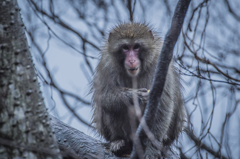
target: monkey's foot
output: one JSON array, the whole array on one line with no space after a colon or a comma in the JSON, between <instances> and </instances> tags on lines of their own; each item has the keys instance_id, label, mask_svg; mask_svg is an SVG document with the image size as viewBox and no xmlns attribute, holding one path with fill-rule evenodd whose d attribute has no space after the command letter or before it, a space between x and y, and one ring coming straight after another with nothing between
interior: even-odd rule
<instances>
[{"instance_id":1,"label":"monkey's foot","mask_svg":"<svg viewBox=\"0 0 240 159\"><path fill-rule=\"evenodd\" d=\"M121 147L125 146L125 141L123 140L115 140L117 141L112 141L110 144L110 150L114 152L118 151Z\"/></svg>"},{"instance_id":2,"label":"monkey's foot","mask_svg":"<svg viewBox=\"0 0 240 159\"><path fill-rule=\"evenodd\" d=\"M132 148L133 146L131 141L121 140L117 140L110 142L110 146L109 144L110 148L109 146L110 150L117 156L120 157L126 157L126 156L131 154Z\"/></svg>"}]
</instances>

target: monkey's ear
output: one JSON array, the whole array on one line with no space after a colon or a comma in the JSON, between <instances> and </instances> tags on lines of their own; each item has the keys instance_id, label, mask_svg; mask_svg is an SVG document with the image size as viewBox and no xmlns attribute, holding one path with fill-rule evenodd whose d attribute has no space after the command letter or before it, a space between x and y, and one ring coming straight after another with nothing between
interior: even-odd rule
<instances>
[{"instance_id":1,"label":"monkey's ear","mask_svg":"<svg viewBox=\"0 0 240 159\"><path fill-rule=\"evenodd\" d=\"M109 35L108 40L108 44L111 40L113 35L112 36L112 32L110 32Z\"/></svg>"},{"instance_id":2,"label":"monkey's ear","mask_svg":"<svg viewBox=\"0 0 240 159\"><path fill-rule=\"evenodd\" d=\"M153 41L154 39L154 37L151 30L149 30L150 35L152 39Z\"/></svg>"}]
</instances>

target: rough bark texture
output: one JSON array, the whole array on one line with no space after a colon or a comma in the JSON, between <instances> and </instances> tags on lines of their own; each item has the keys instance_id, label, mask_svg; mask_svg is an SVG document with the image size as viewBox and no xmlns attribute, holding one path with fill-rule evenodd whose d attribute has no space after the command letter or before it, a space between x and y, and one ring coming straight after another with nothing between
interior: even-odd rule
<instances>
[{"instance_id":1,"label":"rough bark texture","mask_svg":"<svg viewBox=\"0 0 240 159\"><path fill-rule=\"evenodd\" d=\"M65 124L56 118L52 117L51 123L55 132L62 155L65 159L69 159L72 158L76 159L78 158L95 159L99 159L118 158L107 149L108 145L107 144L93 138Z\"/></svg>"},{"instance_id":2,"label":"rough bark texture","mask_svg":"<svg viewBox=\"0 0 240 159\"><path fill-rule=\"evenodd\" d=\"M49 118L41 94L34 69L31 56L29 52L26 37L24 32L24 28L16 0L1 0L0 3L0 158L27 158L31 159L40 158L47 159L54 158L61 158L58 147L54 138L53 132L49 122Z\"/></svg>"}]
</instances>

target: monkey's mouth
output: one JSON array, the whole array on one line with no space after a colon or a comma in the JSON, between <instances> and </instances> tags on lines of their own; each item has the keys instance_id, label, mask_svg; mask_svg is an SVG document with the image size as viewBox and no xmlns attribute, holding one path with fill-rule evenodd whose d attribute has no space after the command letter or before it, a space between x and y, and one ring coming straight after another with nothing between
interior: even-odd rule
<instances>
[{"instance_id":1,"label":"monkey's mouth","mask_svg":"<svg viewBox=\"0 0 240 159\"><path fill-rule=\"evenodd\" d=\"M131 68L127 70L129 71L128 72L132 75L136 75L138 72L139 68Z\"/></svg>"}]
</instances>

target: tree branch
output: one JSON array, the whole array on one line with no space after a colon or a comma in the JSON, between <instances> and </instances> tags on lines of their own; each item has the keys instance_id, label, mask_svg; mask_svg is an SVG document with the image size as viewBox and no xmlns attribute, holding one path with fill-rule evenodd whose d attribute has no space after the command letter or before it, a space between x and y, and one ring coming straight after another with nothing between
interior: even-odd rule
<instances>
[{"instance_id":1,"label":"tree branch","mask_svg":"<svg viewBox=\"0 0 240 159\"><path fill-rule=\"evenodd\" d=\"M56 118L52 116L51 117L51 124L54 130L56 138L57 138L59 146L61 153L64 158L65 159L80 159L78 158L97 159L126 159L130 157L118 157L113 154L109 149L109 143L105 143L96 139L93 138L75 129L62 122ZM172 158L177 158L177 157L173 155L168 158L174 159Z\"/></svg>"},{"instance_id":2,"label":"tree branch","mask_svg":"<svg viewBox=\"0 0 240 159\"><path fill-rule=\"evenodd\" d=\"M155 114L156 110L159 105L165 82L168 70L169 65L172 59L174 47L182 28L183 23L189 4L191 0L179 0L173 17L171 26L169 30L166 35L158 62L153 83L147 104L141 123L138 128L135 140L135 142L131 156L134 158L137 156L136 147L136 141L139 141L138 137L142 141L148 138L143 128L142 124L144 123L148 126L150 130L154 124L152 121L155 121L153 114ZM162 121L166 120L163 117Z\"/></svg>"}]
</instances>

